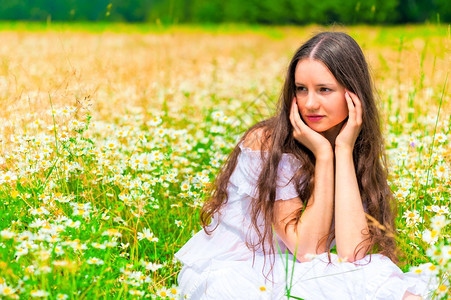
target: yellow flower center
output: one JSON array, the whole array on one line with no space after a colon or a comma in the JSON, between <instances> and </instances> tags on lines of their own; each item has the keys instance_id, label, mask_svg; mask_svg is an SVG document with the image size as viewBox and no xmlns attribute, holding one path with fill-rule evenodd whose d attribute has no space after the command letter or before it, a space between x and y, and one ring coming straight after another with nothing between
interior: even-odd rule
<instances>
[{"instance_id":1,"label":"yellow flower center","mask_svg":"<svg viewBox=\"0 0 451 300\"><path fill-rule=\"evenodd\" d=\"M446 292L447 291L447 287L444 285L440 285L438 288L439 292Z\"/></svg>"}]
</instances>

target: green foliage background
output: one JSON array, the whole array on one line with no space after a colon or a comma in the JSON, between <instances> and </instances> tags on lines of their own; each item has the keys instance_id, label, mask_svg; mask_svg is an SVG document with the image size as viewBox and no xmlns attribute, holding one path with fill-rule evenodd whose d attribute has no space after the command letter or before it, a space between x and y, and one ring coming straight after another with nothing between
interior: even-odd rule
<instances>
[{"instance_id":1,"label":"green foliage background","mask_svg":"<svg viewBox=\"0 0 451 300\"><path fill-rule=\"evenodd\" d=\"M307 24L311 23L324 24L340 23L347 24L365 23L372 24L385 24L425 22L426 21L447 23L451 21L451 0L347 0L343 1L329 0L250 0L246 1L238 0L138 0L28 0L0 0L0 20L31 20L42 21L46 20L67 21L161 22L169 24L180 23L214 23L229 22L271 24Z\"/></svg>"}]
</instances>

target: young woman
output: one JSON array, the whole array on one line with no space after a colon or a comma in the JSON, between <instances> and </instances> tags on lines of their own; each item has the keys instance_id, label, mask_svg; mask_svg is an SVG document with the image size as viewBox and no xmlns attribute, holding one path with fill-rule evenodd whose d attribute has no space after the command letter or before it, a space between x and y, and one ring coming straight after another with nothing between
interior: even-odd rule
<instances>
[{"instance_id":1,"label":"young woman","mask_svg":"<svg viewBox=\"0 0 451 300\"><path fill-rule=\"evenodd\" d=\"M251 127L244 135L229 157L217 178L212 196L204 205L201 215L204 230L196 234L175 256L184 264L178 278L183 293L189 299L280 299L288 296L309 299L420 299L427 291L427 282L410 274L404 274L396 265L396 248L394 236L394 201L388 183L383 158L383 141L367 63L358 44L347 33L325 32L313 37L298 49L291 60L275 116ZM335 245L337 254L329 253Z\"/></svg>"}]
</instances>

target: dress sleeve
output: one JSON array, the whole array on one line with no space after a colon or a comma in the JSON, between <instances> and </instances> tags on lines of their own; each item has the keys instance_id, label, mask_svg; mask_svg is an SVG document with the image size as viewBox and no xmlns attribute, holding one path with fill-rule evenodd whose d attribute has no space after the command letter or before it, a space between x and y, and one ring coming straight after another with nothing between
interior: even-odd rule
<instances>
[{"instance_id":1,"label":"dress sleeve","mask_svg":"<svg viewBox=\"0 0 451 300\"><path fill-rule=\"evenodd\" d=\"M241 152L238 157L235 169L229 180L231 184L235 186L238 194L244 194L254 198L258 197L258 193L256 185L262 168L262 152L253 150L249 148L240 145ZM276 200L285 200L294 198L298 196L294 183L292 180L293 176L301 164L297 159L290 154L283 154L278 167L278 173L276 193ZM263 155L267 155L267 153L263 151Z\"/></svg>"}]
</instances>

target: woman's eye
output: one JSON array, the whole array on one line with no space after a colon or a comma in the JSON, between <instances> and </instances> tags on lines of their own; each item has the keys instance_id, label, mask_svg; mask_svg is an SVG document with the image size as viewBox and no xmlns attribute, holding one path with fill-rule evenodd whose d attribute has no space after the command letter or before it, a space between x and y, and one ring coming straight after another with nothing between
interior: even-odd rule
<instances>
[{"instance_id":1,"label":"woman's eye","mask_svg":"<svg viewBox=\"0 0 451 300\"><path fill-rule=\"evenodd\" d=\"M297 86L296 88L296 92L302 92L308 90L306 88L301 86Z\"/></svg>"},{"instance_id":2,"label":"woman's eye","mask_svg":"<svg viewBox=\"0 0 451 300\"><path fill-rule=\"evenodd\" d=\"M320 92L331 92L332 90L328 88L322 87L324 88L320 88Z\"/></svg>"}]
</instances>

